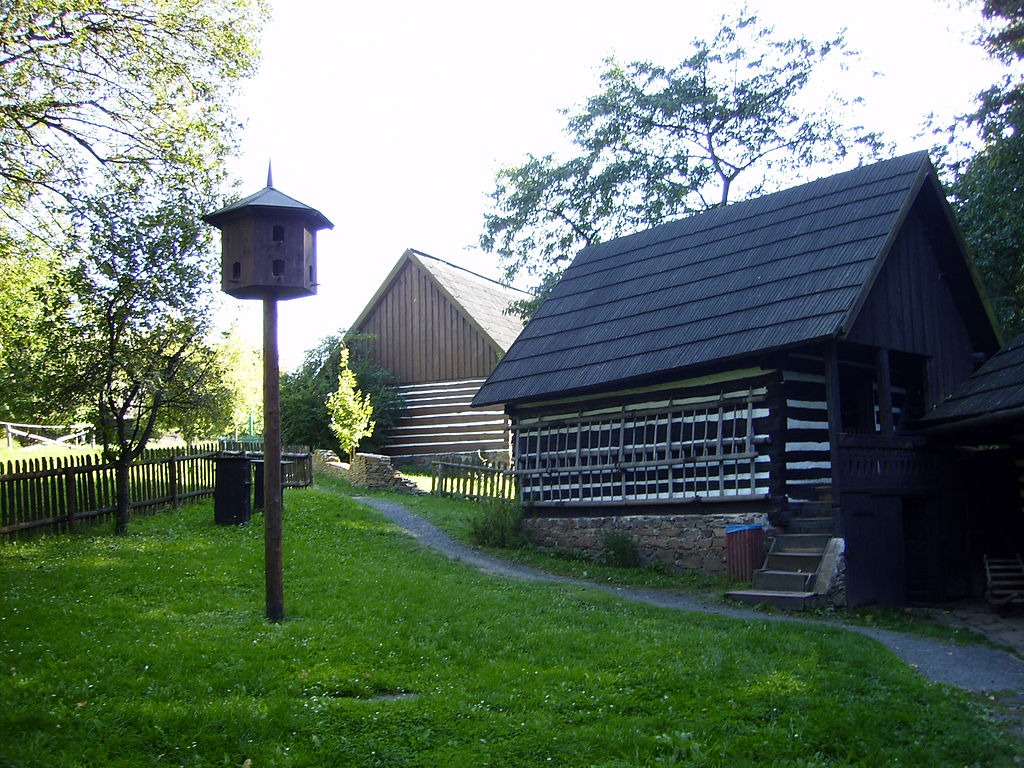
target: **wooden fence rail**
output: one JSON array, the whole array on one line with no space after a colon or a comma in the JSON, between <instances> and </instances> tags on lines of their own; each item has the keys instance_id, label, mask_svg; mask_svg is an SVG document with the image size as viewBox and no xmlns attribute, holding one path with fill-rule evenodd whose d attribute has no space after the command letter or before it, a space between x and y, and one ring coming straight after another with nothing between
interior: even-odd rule
<instances>
[{"instance_id":1,"label":"wooden fence rail","mask_svg":"<svg viewBox=\"0 0 1024 768\"><path fill-rule=\"evenodd\" d=\"M514 500L518 497L514 472L503 468L454 463L434 462L431 491L434 495L455 496L471 499L503 499Z\"/></svg>"},{"instance_id":2,"label":"wooden fence rail","mask_svg":"<svg viewBox=\"0 0 1024 768\"><path fill-rule=\"evenodd\" d=\"M110 519L115 511L116 491L113 466L94 455L37 458L0 464L0 541L11 540L19 533L49 528L53 533L74 532L81 521L104 521ZM216 456L221 455L220 446L212 443L184 448L156 449L148 451L132 466L130 482L133 511L169 506L175 508L185 502L214 494ZM287 463L283 470L283 485L287 487L305 487L312 484L312 453L306 448L289 448L281 453ZM253 458L262 458L262 452L250 450L244 454Z\"/></svg>"}]
</instances>

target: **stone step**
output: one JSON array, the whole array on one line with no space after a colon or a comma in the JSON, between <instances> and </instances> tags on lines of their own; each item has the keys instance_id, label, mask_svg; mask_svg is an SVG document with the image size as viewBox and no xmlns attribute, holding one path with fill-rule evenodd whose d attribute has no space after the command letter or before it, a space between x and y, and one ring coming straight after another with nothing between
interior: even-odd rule
<instances>
[{"instance_id":1,"label":"stone step","mask_svg":"<svg viewBox=\"0 0 1024 768\"><path fill-rule=\"evenodd\" d=\"M752 586L755 590L803 592L808 590L815 574L786 571L760 569L753 573Z\"/></svg>"},{"instance_id":2,"label":"stone step","mask_svg":"<svg viewBox=\"0 0 1024 768\"><path fill-rule=\"evenodd\" d=\"M771 550L773 552L784 552L795 553L800 552L823 553L832 536L824 533L808 534L787 534L775 536Z\"/></svg>"},{"instance_id":3,"label":"stone step","mask_svg":"<svg viewBox=\"0 0 1024 768\"><path fill-rule=\"evenodd\" d=\"M738 590L725 593L728 598L752 605L760 605L767 604L784 610L797 611L806 610L816 606L819 597L812 592L801 592L766 590L750 589L752 590Z\"/></svg>"},{"instance_id":4,"label":"stone step","mask_svg":"<svg viewBox=\"0 0 1024 768\"><path fill-rule=\"evenodd\" d=\"M764 565L765 570L798 572L799 573L815 573L821 560L822 554L817 552L782 552L772 551L767 555Z\"/></svg>"}]
</instances>

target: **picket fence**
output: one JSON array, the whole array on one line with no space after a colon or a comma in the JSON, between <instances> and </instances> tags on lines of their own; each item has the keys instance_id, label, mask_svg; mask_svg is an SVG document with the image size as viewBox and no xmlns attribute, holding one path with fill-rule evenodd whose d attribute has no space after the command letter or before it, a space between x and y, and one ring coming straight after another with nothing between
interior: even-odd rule
<instances>
[{"instance_id":1,"label":"picket fence","mask_svg":"<svg viewBox=\"0 0 1024 768\"><path fill-rule=\"evenodd\" d=\"M471 499L504 499L513 500L517 498L517 491L514 472L508 469L469 464L433 462L431 493L436 495L461 497Z\"/></svg>"},{"instance_id":2,"label":"picket fence","mask_svg":"<svg viewBox=\"0 0 1024 768\"><path fill-rule=\"evenodd\" d=\"M20 534L44 529L54 533L74 532L82 522L104 522L113 518L116 501L115 469L96 455L86 454L0 462L0 541L11 541ZM246 445L244 450L232 450L233 446L215 443L149 450L131 467L130 482L133 513L168 506L175 508L185 502L212 495L215 487L215 458L226 453L242 454L257 459L262 457L262 446ZM287 463L283 468L283 485L287 487L304 487L312 484L312 454L307 448L288 448L282 450L282 457Z\"/></svg>"}]
</instances>

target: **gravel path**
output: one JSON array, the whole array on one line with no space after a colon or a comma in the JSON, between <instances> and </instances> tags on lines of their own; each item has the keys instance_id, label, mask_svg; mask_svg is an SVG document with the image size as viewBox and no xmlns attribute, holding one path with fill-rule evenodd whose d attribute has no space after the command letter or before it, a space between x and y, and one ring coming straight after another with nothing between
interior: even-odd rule
<instances>
[{"instance_id":1,"label":"gravel path","mask_svg":"<svg viewBox=\"0 0 1024 768\"><path fill-rule=\"evenodd\" d=\"M791 615L768 614L687 595L679 595L652 590L612 587L548 574L538 570L510 563L456 542L438 528L399 504L382 499L359 497L359 501L376 509L412 535L423 545L439 550L451 558L471 564L487 573L510 578L530 580L542 580L589 586L632 600L660 607L766 621L784 621L819 624L813 620ZM883 644L928 679L975 692L1010 692L1024 698L1024 661L1007 652L982 645L959 646L916 635L844 624L848 630L868 636Z\"/></svg>"}]
</instances>

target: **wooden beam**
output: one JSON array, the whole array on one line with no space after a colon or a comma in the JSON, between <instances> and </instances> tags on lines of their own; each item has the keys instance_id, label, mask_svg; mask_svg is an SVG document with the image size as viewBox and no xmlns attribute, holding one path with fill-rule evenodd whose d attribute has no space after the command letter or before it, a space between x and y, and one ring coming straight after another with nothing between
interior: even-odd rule
<instances>
[{"instance_id":1,"label":"wooden beam","mask_svg":"<svg viewBox=\"0 0 1024 768\"><path fill-rule=\"evenodd\" d=\"M894 425L890 357L888 349L878 349L876 355L876 384L878 392L878 402L881 431L882 435L892 435L894 431Z\"/></svg>"},{"instance_id":2,"label":"wooden beam","mask_svg":"<svg viewBox=\"0 0 1024 768\"><path fill-rule=\"evenodd\" d=\"M824 359L827 412L833 504L834 508L841 509L841 453L839 437L842 431L840 378L837 345L833 342L827 345ZM841 514L837 519L840 535L843 535L843 522Z\"/></svg>"}]
</instances>

